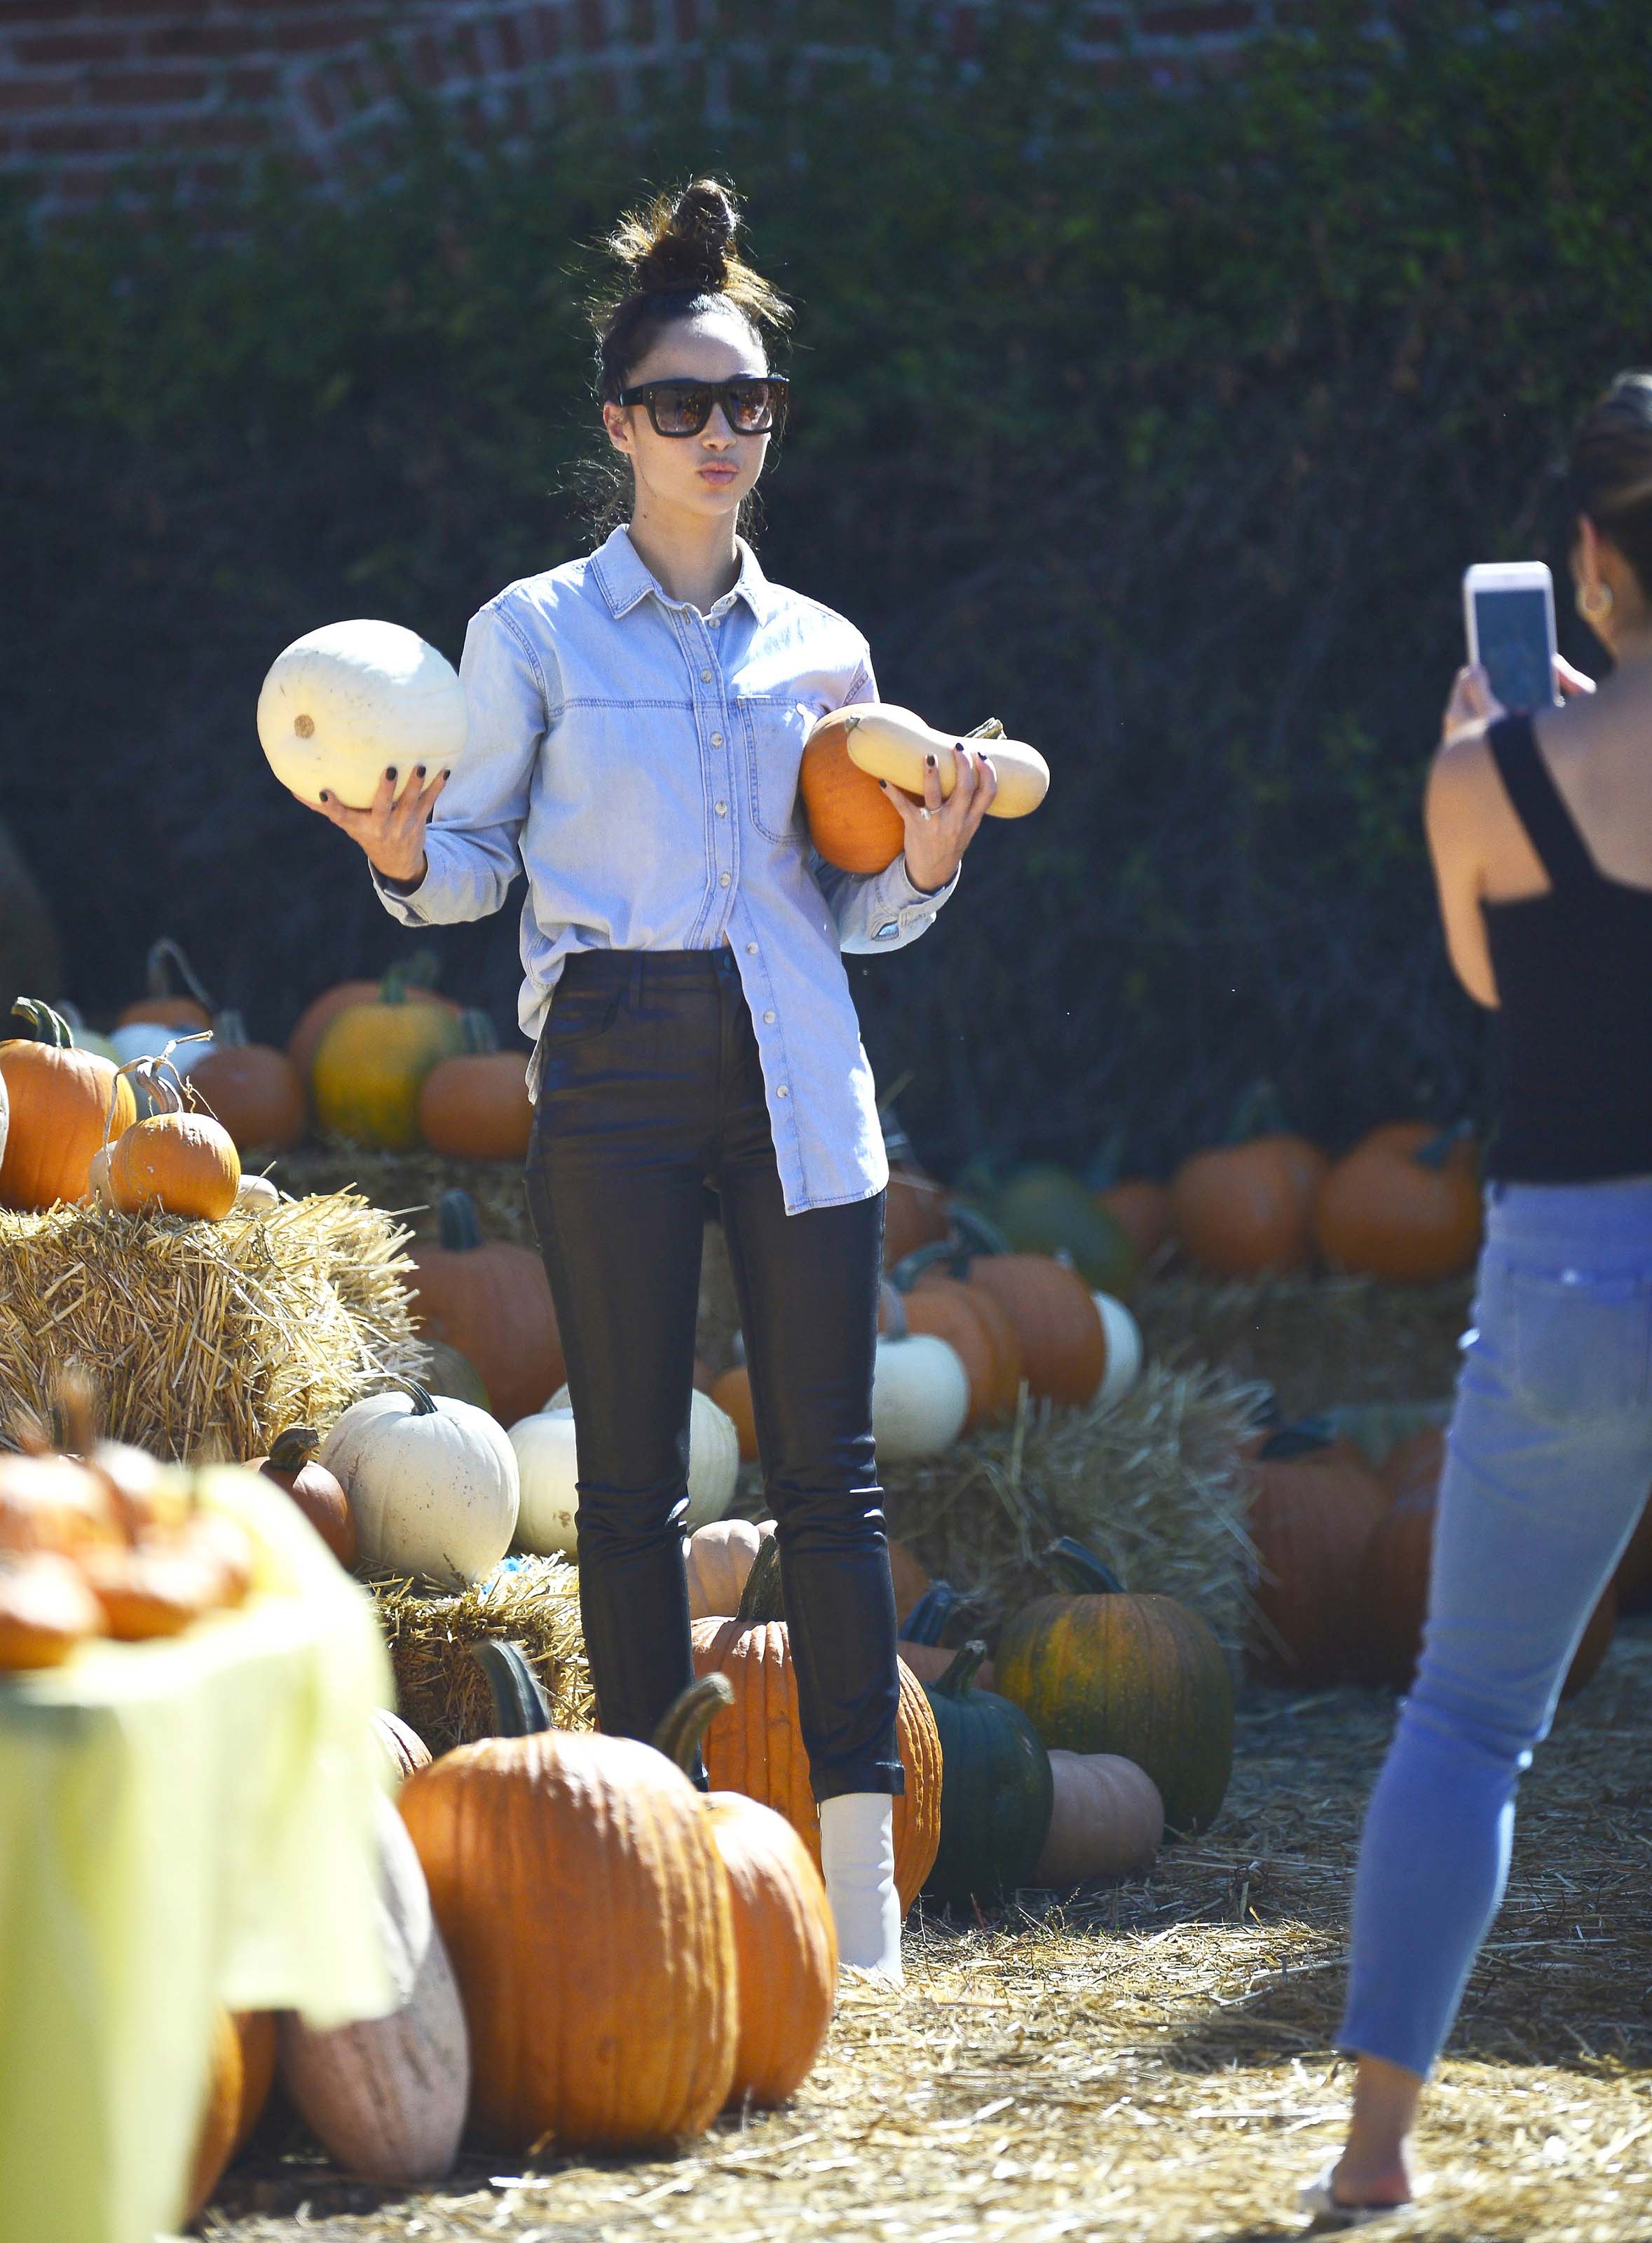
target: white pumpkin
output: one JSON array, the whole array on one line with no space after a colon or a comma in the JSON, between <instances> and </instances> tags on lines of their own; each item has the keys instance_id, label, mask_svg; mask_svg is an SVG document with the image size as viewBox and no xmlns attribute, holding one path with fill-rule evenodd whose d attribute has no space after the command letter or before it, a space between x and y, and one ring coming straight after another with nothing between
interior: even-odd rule
<instances>
[{"instance_id":1,"label":"white pumpkin","mask_svg":"<svg viewBox=\"0 0 1652 2243\"><path fill-rule=\"evenodd\" d=\"M413 783L415 765L425 765L428 785L440 769L454 770L467 744L466 704L458 676L443 655L409 629L381 620L358 619L321 626L288 644L270 667L259 696L256 721L260 744L277 779L301 799L316 805L323 789L347 807L367 807L388 767L398 771L397 795Z\"/></svg>"},{"instance_id":2,"label":"white pumpkin","mask_svg":"<svg viewBox=\"0 0 1652 2243\"><path fill-rule=\"evenodd\" d=\"M502 1426L476 1406L446 1396L433 1397L409 1381L398 1381L394 1390L368 1397L345 1411L323 1445L318 1460L341 1481L357 1529L360 1571L417 1577L455 1590L475 1583L492 1572L509 1548L516 1524L520 1483L516 1453Z\"/></svg>"},{"instance_id":3,"label":"white pumpkin","mask_svg":"<svg viewBox=\"0 0 1652 2243\"><path fill-rule=\"evenodd\" d=\"M510 1428L509 1437L518 1462L521 1493L516 1538L518 1549L542 1555L577 1553L577 1467L573 1413L564 1404L523 1419Z\"/></svg>"},{"instance_id":4,"label":"white pumpkin","mask_svg":"<svg viewBox=\"0 0 1652 2243\"><path fill-rule=\"evenodd\" d=\"M1110 1407L1132 1389L1140 1376L1143 1359L1143 1345L1139 1326L1125 1304L1106 1293L1097 1292L1092 1296L1102 1323L1106 1343L1106 1365L1102 1384L1094 1401L1101 1407Z\"/></svg>"},{"instance_id":5,"label":"white pumpkin","mask_svg":"<svg viewBox=\"0 0 1652 2243\"><path fill-rule=\"evenodd\" d=\"M375 1799L381 1871L380 1927L397 2004L388 2016L325 2031L308 2028L294 2012L282 2013L278 2024L278 2066L289 2097L334 2161L349 2174L397 2187L441 2179L455 2164L469 2099L470 2064L465 2016L447 1952L432 1915L426 1881L408 1830L388 1798Z\"/></svg>"},{"instance_id":6,"label":"white pumpkin","mask_svg":"<svg viewBox=\"0 0 1652 2243\"><path fill-rule=\"evenodd\" d=\"M236 1211L247 1216L259 1216L273 1212L280 1205L280 1194L278 1187L266 1175L243 1175L237 1194Z\"/></svg>"},{"instance_id":7,"label":"white pumpkin","mask_svg":"<svg viewBox=\"0 0 1652 2243\"><path fill-rule=\"evenodd\" d=\"M724 1516L734 1497L739 1462L738 1435L732 1418L710 1397L696 1388L691 1396L690 1458L687 1484L688 1506L684 1525L690 1532ZM572 1400L564 1384L545 1405L547 1413L570 1411Z\"/></svg>"},{"instance_id":8,"label":"white pumpkin","mask_svg":"<svg viewBox=\"0 0 1652 2243\"><path fill-rule=\"evenodd\" d=\"M937 1335L917 1334L900 1337L881 1337L877 1340L873 1397L873 1429L880 1461L899 1463L932 1456L950 1446L961 1435L968 1415L970 1398L968 1374L958 1351Z\"/></svg>"},{"instance_id":9,"label":"white pumpkin","mask_svg":"<svg viewBox=\"0 0 1652 2243\"><path fill-rule=\"evenodd\" d=\"M113 1029L109 1039L118 1064L124 1066L140 1059L159 1059L169 1044L176 1044L168 1061L180 1077L186 1077L202 1059L219 1048L215 1041L203 1032L193 1032L173 1026L141 1021L125 1024ZM145 1086L136 1081L132 1086L138 1099L140 1118L145 1109ZM199 1041L179 1041L199 1034Z\"/></svg>"}]
</instances>

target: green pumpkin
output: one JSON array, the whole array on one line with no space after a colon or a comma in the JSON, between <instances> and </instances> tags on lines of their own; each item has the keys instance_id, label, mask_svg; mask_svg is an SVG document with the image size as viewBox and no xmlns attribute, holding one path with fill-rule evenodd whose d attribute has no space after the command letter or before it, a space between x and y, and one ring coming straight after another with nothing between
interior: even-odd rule
<instances>
[{"instance_id":1,"label":"green pumpkin","mask_svg":"<svg viewBox=\"0 0 1652 2243\"><path fill-rule=\"evenodd\" d=\"M1037 1164L1020 1170L995 1197L990 1209L992 1220L1014 1251L1067 1256L1090 1288L1123 1298L1135 1287L1138 1274L1136 1253L1126 1231L1080 1178L1053 1164Z\"/></svg>"},{"instance_id":2,"label":"green pumpkin","mask_svg":"<svg viewBox=\"0 0 1652 2243\"><path fill-rule=\"evenodd\" d=\"M984 1643L966 1644L938 1682L925 1687L942 1747L940 1848L922 1891L932 1899L948 1904L1014 1890L1030 1878L1048 1835L1053 1808L1053 1782L1048 1754L1025 1715L1002 1696L974 1687L974 1675L987 1655Z\"/></svg>"},{"instance_id":3,"label":"green pumpkin","mask_svg":"<svg viewBox=\"0 0 1652 2243\"><path fill-rule=\"evenodd\" d=\"M1232 1769L1235 1704L1228 1663L1215 1633L1200 1616L1168 1596L1129 1594L1094 1554L1065 1537L1045 1553L1075 1593L1042 1598L1011 1619L1004 1629L995 1666L998 1689L1026 1713L1047 1748L1123 1755L1150 1774L1163 1798L1167 1827L1180 1836L1208 1829L1218 1813Z\"/></svg>"},{"instance_id":4,"label":"green pumpkin","mask_svg":"<svg viewBox=\"0 0 1652 2243\"><path fill-rule=\"evenodd\" d=\"M429 1357L429 1366L421 1381L429 1393L462 1400L491 1413L492 1406L488 1388L480 1373L469 1358L444 1341L425 1338L422 1343Z\"/></svg>"}]
</instances>

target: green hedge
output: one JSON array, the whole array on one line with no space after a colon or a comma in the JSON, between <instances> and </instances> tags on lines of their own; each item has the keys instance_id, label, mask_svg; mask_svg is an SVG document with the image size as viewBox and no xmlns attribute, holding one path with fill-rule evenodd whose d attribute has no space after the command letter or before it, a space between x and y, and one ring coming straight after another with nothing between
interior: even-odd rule
<instances>
[{"instance_id":1,"label":"green hedge","mask_svg":"<svg viewBox=\"0 0 1652 2243\"><path fill-rule=\"evenodd\" d=\"M1418 832L1418 789L1460 638L1458 577L1467 560L1558 547L1552 475L1574 414L1620 365L1652 356L1643 310L1652 21L1641 0L1580 6L1524 40L1445 0L1403 12L1403 40L1368 37L1352 10L1190 95L1136 84L1098 96L1062 57L1066 10L1002 11L969 78L942 60L926 10L813 0L810 39L894 42L887 71L818 71L806 98L782 50L736 72L732 124L712 130L662 85L644 137L571 118L526 165L475 159L410 95L396 182L342 211L273 174L215 248L189 212L32 241L17 207L0 241L0 412L18 435L0 468L9 526L0 589L19 630L1 744L13 817L63 916L81 1002L94 1012L131 994L144 942L164 927L199 948L266 1034L324 980L388 956L399 941L327 830L276 795L255 751L250 713L263 667L287 637L336 614L391 614L456 654L467 615L503 582L584 548L571 473L589 431L588 245L642 185L717 165L748 195L757 258L799 301L794 421L765 489L770 571L853 614L873 637L883 692L962 726L992 710L1049 755L1056 792L1032 824L988 832L941 929L898 962L854 969L870 1047L917 1142L938 1165L1041 1153L1082 1161L1118 1127L1150 1164L1218 1128L1247 1082L1268 1075L1301 1123L1334 1139L1389 1111L1483 1107L1485 1034L1445 973ZM449 938L450 973L509 1014L515 915Z\"/></svg>"}]
</instances>

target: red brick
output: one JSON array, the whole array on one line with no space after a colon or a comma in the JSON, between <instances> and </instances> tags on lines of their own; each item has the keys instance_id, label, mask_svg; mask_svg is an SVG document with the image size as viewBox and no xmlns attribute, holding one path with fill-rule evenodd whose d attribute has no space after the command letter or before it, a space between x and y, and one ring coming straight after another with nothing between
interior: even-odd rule
<instances>
[{"instance_id":1,"label":"red brick","mask_svg":"<svg viewBox=\"0 0 1652 2243\"><path fill-rule=\"evenodd\" d=\"M1217 4L1198 4L1168 7L1143 7L1138 13L1138 28L1143 37L1188 38L1255 30L1257 24L1257 9L1246 0L1217 0Z\"/></svg>"},{"instance_id":2,"label":"red brick","mask_svg":"<svg viewBox=\"0 0 1652 2243\"><path fill-rule=\"evenodd\" d=\"M439 87L446 82L449 75L448 64L436 38L428 30L421 32L401 50L401 61L415 80L425 88Z\"/></svg>"},{"instance_id":3,"label":"red brick","mask_svg":"<svg viewBox=\"0 0 1652 2243\"><path fill-rule=\"evenodd\" d=\"M1084 44L1104 44L1121 46L1125 43L1129 29L1127 18L1118 9L1093 10L1079 18L1074 27L1075 37Z\"/></svg>"},{"instance_id":4,"label":"red brick","mask_svg":"<svg viewBox=\"0 0 1652 2243\"><path fill-rule=\"evenodd\" d=\"M273 98L280 88L280 74L273 66L264 64L240 64L233 65L223 74L223 82L230 98L236 100L261 101Z\"/></svg>"},{"instance_id":5,"label":"red brick","mask_svg":"<svg viewBox=\"0 0 1652 2243\"><path fill-rule=\"evenodd\" d=\"M310 19L273 22L264 37L257 43L260 50L271 49L287 52L340 52L386 29L382 17L347 17L329 14Z\"/></svg>"},{"instance_id":6,"label":"red brick","mask_svg":"<svg viewBox=\"0 0 1652 2243\"><path fill-rule=\"evenodd\" d=\"M514 73L525 66L526 57L520 20L516 12L501 13L491 26L498 56L504 70Z\"/></svg>"},{"instance_id":7,"label":"red brick","mask_svg":"<svg viewBox=\"0 0 1652 2243\"><path fill-rule=\"evenodd\" d=\"M80 106L82 83L75 77L40 78L7 77L0 75L0 111L19 113L56 113Z\"/></svg>"},{"instance_id":8,"label":"red brick","mask_svg":"<svg viewBox=\"0 0 1652 2243\"><path fill-rule=\"evenodd\" d=\"M218 111L169 118L165 122L165 143L168 147L227 149L266 145L270 137L269 120L255 112Z\"/></svg>"},{"instance_id":9,"label":"red brick","mask_svg":"<svg viewBox=\"0 0 1652 2243\"><path fill-rule=\"evenodd\" d=\"M608 37L604 10L600 0L575 0L574 11L579 44L587 51L600 50L608 44Z\"/></svg>"},{"instance_id":10,"label":"red brick","mask_svg":"<svg viewBox=\"0 0 1652 2243\"><path fill-rule=\"evenodd\" d=\"M25 145L30 156L103 154L129 152L143 146L145 138L142 126L138 119L104 116L33 125L26 129Z\"/></svg>"},{"instance_id":11,"label":"red brick","mask_svg":"<svg viewBox=\"0 0 1652 2243\"><path fill-rule=\"evenodd\" d=\"M138 54L147 60L240 60L257 51L263 44L256 24L245 21L210 23L181 22L172 19L133 31L131 44Z\"/></svg>"},{"instance_id":12,"label":"red brick","mask_svg":"<svg viewBox=\"0 0 1652 2243\"><path fill-rule=\"evenodd\" d=\"M480 27L476 22L470 21L455 26L445 35L445 50L448 65L448 76L480 79L491 75L491 64L483 51Z\"/></svg>"},{"instance_id":13,"label":"red brick","mask_svg":"<svg viewBox=\"0 0 1652 2243\"><path fill-rule=\"evenodd\" d=\"M17 65L32 67L125 61L131 50L128 35L112 31L77 30L33 35L19 33L13 41L13 53Z\"/></svg>"},{"instance_id":14,"label":"red brick","mask_svg":"<svg viewBox=\"0 0 1652 2243\"><path fill-rule=\"evenodd\" d=\"M201 101L216 83L212 75L198 68L180 67L175 70L106 70L90 72L87 82L90 98L99 106L160 106Z\"/></svg>"},{"instance_id":15,"label":"red brick","mask_svg":"<svg viewBox=\"0 0 1652 2243\"><path fill-rule=\"evenodd\" d=\"M539 57L544 60L554 60L562 54L565 43L566 29L565 12L558 0L553 0L553 3L536 6L532 11L531 27L537 38Z\"/></svg>"},{"instance_id":16,"label":"red brick","mask_svg":"<svg viewBox=\"0 0 1652 2243\"><path fill-rule=\"evenodd\" d=\"M676 37L685 44L699 38L702 29L698 0L673 0L673 26Z\"/></svg>"}]
</instances>

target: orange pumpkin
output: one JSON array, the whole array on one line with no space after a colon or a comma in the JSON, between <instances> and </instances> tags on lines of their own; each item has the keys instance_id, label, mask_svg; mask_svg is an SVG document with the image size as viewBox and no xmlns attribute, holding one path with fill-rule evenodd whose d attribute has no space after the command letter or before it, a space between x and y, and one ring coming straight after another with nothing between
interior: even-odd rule
<instances>
[{"instance_id":1,"label":"orange pumpkin","mask_svg":"<svg viewBox=\"0 0 1652 2243\"><path fill-rule=\"evenodd\" d=\"M900 814L874 777L852 762L847 751L848 727L842 720L813 728L799 764L799 786L812 841L825 861L849 872L873 873L883 871L904 852L905 829Z\"/></svg>"},{"instance_id":2,"label":"orange pumpkin","mask_svg":"<svg viewBox=\"0 0 1652 2243\"><path fill-rule=\"evenodd\" d=\"M1316 1192L1330 1164L1316 1146L1291 1132L1277 1131L1195 1154L1179 1166L1170 1187L1176 1235L1189 1257L1203 1270L1221 1276L1241 1278L1305 1270L1311 1265L1314 1249L1312 1216Z\"/></svg>"},{"instance_id":3,"label":"orange pumpkin","mask_svg":"<svg viewBox=\"0 0 1652 2243\"><path fill-rule=\"evenodd\" d=\"M1254 1487L1249 1525L1261 1568L1253 1598L1267 1629L1257 1660L1263 1671L1297 1685L1317 1687L1338 1680L1347 1668L1356 1631L1359 1575L1366 1542L1387 1506L1386 1493L1379 1479L1357 1456L1338 1453L1337 1445L1303 1428L1286 1427L1273 1434L1258 1450L1250 1468Z\"/></svg>"},{"instance_id":4,"label":"orange pumpkin","mask_svg":"<svg viewBox=\"0 0 1652 2243\"><path fill-rule=\"evenodd\" d=\"M697 1622L692 1630L695 1674L724 1674L734 1687L734 1702L711 1720L704 1745L711 1788L741 1792L779 1811L797 1831L818 1870L820 1865L819 1818L800 1729L798 1691L786 1623L779 1617L779 1543L770 1540L754 1565L736 1617ZM908 1910L934 1864L940 1838L941 1748L933 1714L917 1679L901 1666L896 1735L907 1788L894 1802L895 1877L903 1910Z\"/></svg>"},{"instance_id":5,"label":"orange pumpkin","mask_svg":"<svg viewBox=\"0 0 1652 2243\"><path fill-rule=\"evenodd\" d=\"M415 1271L409 1283L415 1322L421 1331L458 1350L481 1373L499 1420L508 1426L537 1411L565 1380L566 1371L554 1307L542 1261L532 1250L503 1241L483 1243L470 1196L457 1190L444 1194L440 1207L440 1243L420 1243L411 1252Z\"/></svg>"},{"instance_id":6,"label":"orange pumpkin","mask_svg":"<svg viewBox=\"0 0 1652 2243\"><path fill-rule=\"evenodd\" d=\"M835 1928L821 1877L791 1825L770 1809L738 1792L712 1792L704 1808L729 1883L738 1990L738 2039L728 2103L772 2106L786 2101L807 2077L820 2052L834 2011L838 1957ZM711 1717L733 1697L732 1687L722 1674L711 1674L689 1687L670 1710L653 1742L688 1773Z\"/></svg>"},{"instance_id":7,"label":"orange pumpkin","mask_svg":"<svg viewBox=\"0 0 1652 2243\"><path fill-rule=\"evenodd\" d=\"M1391 1501L1416 1492L1433 1496L1438 1492L1446 1458L1446 1431L1443 1426L1427 1425L1398 1443L1383 1459L1379 1478Z\"/></svg>"},{"instance_id":8,"label":"orange pumpkin","mask_svg":"<svg viewBox=\"0 0 1652 2243\"><path fill-rule=\"evenodd\" d=\"M887 1543L889 1560L898 1625L904 1622L911 1609L930 1585L930 1577L908 1546L898 1538L890 1535Z\"/></svg>"},{"instance_id":9,"label":"orange pumpkin","mask_svg":"<svg viewBox=\"0 0 1652 2243\"><path fill-rule=\"evenodd\" d=\"M1080 1407L1094 1399L1101 1387L1108 1365L1105 1334L1090 1290L1075 1270L1042 1254L981 1254L948 1266L988 1296L1006 1312L1021 1345L1023 1375L1033 1398ZM914 1287L914 1294L934 1280L927 1270Z\"/></svg>"},{"instance_id":10,"label":"orange pumpkin","mask_svg":"<svg viewBox=\"0 0 1652 2243\"><path fill-rule=\"evenodd\" d=\"M1473 1268L1483 1235L1478 1148L1472 1138L1459 1131L1440 1132L1426 1123L1387 1126L1359 1144L1325 1175L1316 1197L1313 1223L1319 1248L1331 1268L1392 1283L1425 1283L1440 1281Z\"/></svg>"},{"instance_id":11,"label":"orange pumpkin","mask_svg":"<svg viewBox=\"0 0 1652 2243\"><path fill-rule=\"evenodd\" d=\"M229 1132L240 1152L285 1153L299 1143L307 1126L307 1108L304 1086L286 1054L271 1046L249 1043L240 1013L227 1009L213 1025L214 1047L190 1069L190 1090Z\"/></svg>"},{"instance_id":12,"label":"orange pumpkin","mask_svg":"<svg viewBox=\"0 0 1652 2243\"><path fill-rule=\"evenodd\" d=\"M434 1150L455 1158L520 1161L527 1155L534 1111L527 1091L525 1055L520 1051L501 1052L490 1020L482 1012L471 1010L461 1016L465 1050L439 1061L424 1081L419 1097L419 1126L425 1141Z\"/></svg>"},{"instance_id":13,"label":"orange pumpkin","mask_svg":"<svg viewBox=\"0 0 1652 2243\"><path fill-rule=\"evenodd\" d=\"M745 1462L757 1459L759 1450L749 1375L745 1363L732 1366L714 1378L709 1391L711 1398L725 1412L736 1427L740 1460Z\"/></svg>"},{"instance_id":14,"label":"orange pumpkin","mask_svg":"<svg viewBox=\"0 0 1652 2243\"><path fill-rule=\"evenodd\" d=\"M183 1034L213 1027L212 1004L179 946L169 938L161 938L152 944L146 956L146 993L144 998L126 1006L118 1016L117 1027L138 1022L169 1027ZM175 994L172 986L174 971L189 994Z\"/></svg>"},{"instance_id":15,"label":"orange pumpkin","mask_svg":"<svg viewBox=\"0 0 1652 2243\"><path fill-rule=\"evenodd\" d=\"M1175 1240L1175 1220L1170 1190L1163 1183L1143 1178L1126 1178L1097 1194L1102 1207L1110 1215L1129 1236L1139 1263L1144 1270L1157 1264Z\"/></svg>"},{"instance_id":16,"label":"orange pumpkin","mask_svg":"<svg viewBox=\"0 0 1652 2243\"><path fill-rule=\"evenodd\" d=\"M92 1159L104 1144L106 1122L111 1135L118 1135L137 1121L134 1091L111 1060L74 1048L71 1031L63 1018L37 999L19 998L10 1010L30 1024L34 1035L0 1041L0 1070L9 1104L9 1127L0 1162L0 1205L24 1211L41 1210L60 1202L81 1202L89 1191Z\"/></svg>"},{"instance_id":17,"label":"orange pumpkin","mask_svg":"<svg viewBox=\"0 0 1652 2243\"><path fill-rule=\"evenodd\" d=\"M218 1222L234 1207L242 1176L239 1158L231 1133L210 1115L185 1110L179 1091L158 1068L141 1061L132 1063L142 1074L152 1097L159 1097L165 1108L134 1123L109 1144L105 1184L110 1202L124 1213L161 1212Z\"/></svg>"},{"instance_id":18,"label":"orange pumpkin","mask_svg":"<svg viewBox=\"0 0 1652 2243\"><path fill-rule=\"evenodd\" d=\"M62 1665L85 1640L104 1632L102 1610L78 1566L67 1557L46 1549L0 1554L0 1673L34 1671Z\"/></svg>"},{"instance_id":19,"label":"orange pumpkin","mask_svg":"<svg viewBox=\"0 0 1652 2243\"><path fill-rule=\"evenodd\" d=\"M288 1037L287 1053L307 1090L310 1082L316 1052L329 1025L341 1011L383 1000L386 982L381 980L352 980L330 987L310 1002L300 1014ZM437 968L434 953L421 949L400 964L396 969L406 1000L436 1004L457 1019L462 1008L454 1000L440 994L430 986Z\"/></svg>"},{"instance_id":20,"label":"orange pumpkin","mask_svg":"<svg viewBox=\"0 0 1652 2243\"><path fill-rule=\"evenodd\" d=\"M1004 1422L1015 1415L1023 1368L1022 1349L1012 1319L1001 1303L985 1289L931 1271L906 1294L886 1282L880 1300L879 1330L898 1338L910 1333L938 1336L954 1347L962 1361L969 1381L970 1401L965 1430Z\"/></svg>"},{"instance_id":21,"label":"orange pumpkin","mask_svg":"<svg viewBox=\"0 0 1652 2243\"><path fill-rule=\"evenodd\" d=\"M232 2013L219 2010L214 2021L211 2065L188 2188L186 2221L196 2220L212 2199L226 2168L251 2135L266 2102L273 2079L276 2044L275 2020L271 2011Z\"/></svg>"},{"instance_id":22,"label":"orange pumpkin","mask_svg":"<svg viewBox=\"0 0 1652 2243\"><path fill-rule=\"evenodd\" d=\"M321 1437L314 1428L296 1427L286 1430L275 1440L267 1457L254 1460L253 1466L286 1491L344 1568L354 1567L358 1555L355 1522L342 1486L334 1474L315 1459Z\"/></svg>"},{"instance_id":23,"label":"orange pumpkin","mask_svg":"<svg viewBox=\"0 0 1652 2243\"><path fill-rule=\"evenodd\" d=\"M922 1245L945 1241L949 1232L947 1188L913 1164L892 1166L887 1191L883 1253L884 1267L891 1268Z\"/></svg>"}]
</instances>

